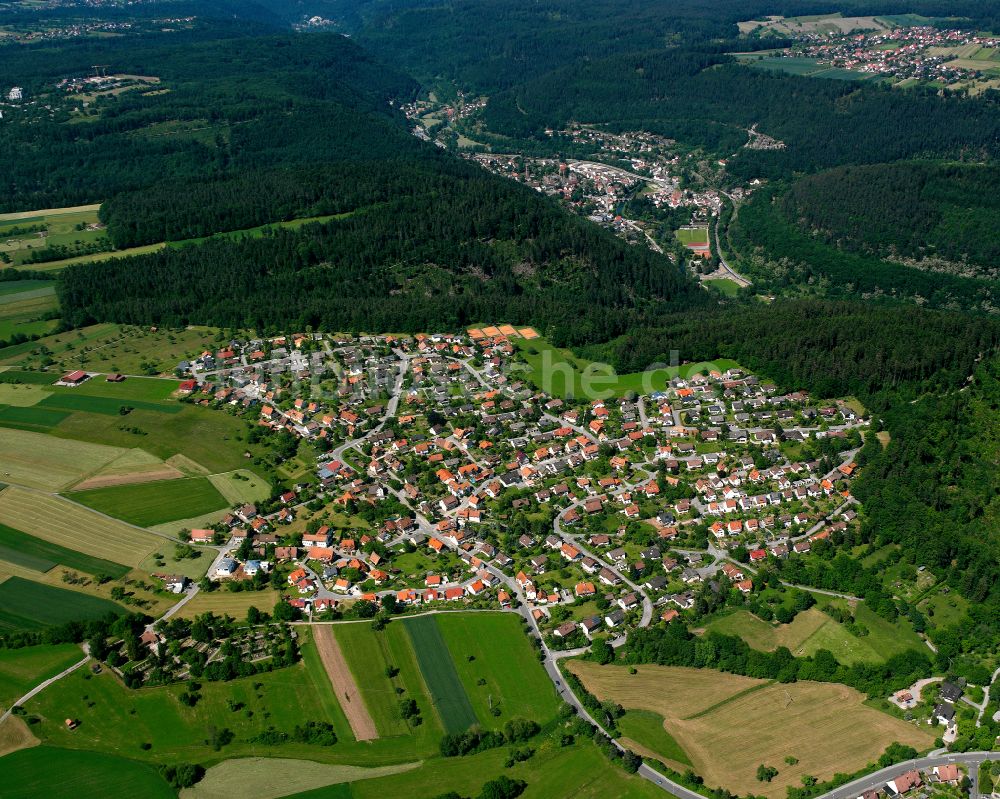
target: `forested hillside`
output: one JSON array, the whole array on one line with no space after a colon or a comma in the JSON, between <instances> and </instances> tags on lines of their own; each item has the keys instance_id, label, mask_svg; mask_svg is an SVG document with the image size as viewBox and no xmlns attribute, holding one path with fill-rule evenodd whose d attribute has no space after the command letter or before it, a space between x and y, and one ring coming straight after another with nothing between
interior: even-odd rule
<instances>
[{"instance_id":1,"label":"forested hillside","mask_svg":"<svg viewBox=\"0 0 1000 799\"><path fill-rule=\"evenodd\" d=\"M668 259L645 248L632 247L583 219L570 215L531 190L496 178L473 166L455 162L453 176L439 175L434 182L339 220L237 240L221 239L103 263L69 267L58 287L65 320L76 326L101 319L146 324L206 324L274 330L312 326L329 330L383 330L414 331L458 328L481 319L506 319L538 325L560 343L575 344L605 340L669 309L707 306L711 299Z\"/></svg>"},{"instance_id":2,"label":"forested hillside","mask_svg":"<svg viewBox=\"0 0 1000 799\"><path fill-rule=\"evenodd\" d=\"M702 51L660 51L619 56L557 71L490 99L485 113L490 128L516 136L538 135L546 126L564 126L568 120L608 124L615 129L646 129L724 154L735 154L727 168L740 177L778 177L839 165L883 162L929 155L954 158L995 158L1000 150L1000 93L969 100L928 91L896 91L869 84L820 80L763 72L731 63L728 56ZM739 150L747 140L746 129L753 125L787 145L777 150Z\"/></svg>"},{"instance_id":3,"label":"forested hillside","mask_svg":"<svg viewBox=\"0 0 1000 799\"><path fill-rule=\"evenodd\" d=\"M1 57L5 74L17 76L28 98L42 97L53 111L31 104L7 113L0 129L0 150L19 153L0 173L0 212L106 201L118 192L147 189L168 180L203 180L224 175L246 175L278 166L368 161L419 156L427 149L408 136L389 106L389 100L405 100L418 90L412 78L379 63L344 37L327 33L309 37L273 34L262 37L260 30L214 22L204 27L167 36L153 34L114 39L84 40L4 49ZM60 78L92 75L94 64L107 64L106 71L159 78L157 89L96 97L81 116L79 104L55 87ZM185 195L175 192L174 204L182 203Z\"/></svg>"},{"instance_id":4,"label":"forested hillside","mask_svg":"<svg viewBox=\"0 0 1000 799\"><path fill-rule=\"evenodd\" d=\"M585 349L590 357L607 360L623 372L636 371L655 363L671 363L670 352L676 350L681 361L708 361L723 357L732 358L777 382L783 390L805 388L822 396L860 395L876 411L934 391L950 391L964 384L981 354L996 349L1000 342L1000 322L971 318L963 314L929 311L904 307L814 300L778 300L769 305L756 304L715 311L677 314L662 318L657 326L636 330L608 344Z\"/></svg>"},{"instance_id":5,"label":"forested hillside","mask_svg":"<svg viewBox=\"0 0 1000 799\"><path fill-rule=\"evenodd\" d=\"M730 242L739 253L741 266L755 281L761 289L793 294L815 294L832 297L862 297L874 300L897 299L937 308L955 308L992 313L1000 311L1000 285L994 280L926 270L862 252L844 251L789 220L776 197L781 187L772 187L758 193L740 209L738 220L729 230ZM916 224L906 223L897 235L915 237L923 236ZM996 239L990 237L988 225L982 232L984 249L996 246Z\"/></svg>"},{"instance_id":6,"label":"forested hillside","mask_svg":"<svg viewBox=\"0 0 1000 799\"><path fill-rule=\"evenodd\" d=\"M930 566L972 602L968 617L937 640L940 662L959 653L990 646L1000 632L1000 427L1000 361L986 358L966 389L925 396L911 405L897 407L887 420L893 438L886 448L872 442L865 448L865 467L853 490L864 505L866 520L862 534L876 543L898 543L913 561Z\"/></svg>"},{"instance_id":7,"label":"forested hillside","mask_svg":"<svg viewBox=\"0 0 1000 799\"><path fill-rule=\"evenodd\" d=\"M781 210L788 219L822 235L824 240L843 249L886 257L948 260L958 269L974 273L979 266L995 270L1000 264L1000 169L995 166L916 162L903 164L848 167L809 176L795 182L781 200Z\"/></svg>"},{"instance_id":8,"label":"forested hillside","mask_svg":"<svg viewBox=\"0 0 1000 799\"><path fill-rule=\"evenodd\" d=\"M458 0L445 4L432 0L317 0L310 7L323 9L368 49L393 61L425 82L440 77L455 80L463 87L491 94L576 63L601 60L615 55L704 43L723 53L724 40L737 37L736 22L771 14L789 16L835 11L865 15L914 12L929 16L967 18L969 26L1000 27L1000 12L994 5L966 0L914 0L904 3L897 0L843 0L834 4L820 0L679 0L669 3L650 3L639 0L619 0L611 5L600 0L542 0L528 4L519 0ZM259 0L275 12L288 14L291 7L282 0Z\"/></svg>"}]
</instances>

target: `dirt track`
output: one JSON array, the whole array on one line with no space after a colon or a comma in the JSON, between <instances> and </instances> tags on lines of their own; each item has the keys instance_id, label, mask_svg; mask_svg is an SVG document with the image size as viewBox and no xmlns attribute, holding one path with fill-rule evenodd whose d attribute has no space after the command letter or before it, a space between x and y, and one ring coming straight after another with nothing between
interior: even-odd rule
<instances>
[{"instance_id":1,"label":"dirt track","mask_svg":"<svg viewBox=\"0 0 1000 799\"><path fill-rule=\"evenodd\" d=\"M115 474L100 474L87 478L74 486L72 490L76 491L149 482L183 478L183 473L168 466L164 466L143 471L136 470L129 473Z\"/></svg>"},{"instance_id":2,"label":"dirt track","mask_svg":"<svg viewBox=\"0 0 1000 799\"><path fill-rule=\"evenodd\" d=\"M334 635L331 627L327 625L318 625L313 627L313 635L319 654L332 685L337 699L345 714L356 739L360 741L373 740L379 737L374 723L363 702L354 679Z\"/></svg>"}]
</instances>

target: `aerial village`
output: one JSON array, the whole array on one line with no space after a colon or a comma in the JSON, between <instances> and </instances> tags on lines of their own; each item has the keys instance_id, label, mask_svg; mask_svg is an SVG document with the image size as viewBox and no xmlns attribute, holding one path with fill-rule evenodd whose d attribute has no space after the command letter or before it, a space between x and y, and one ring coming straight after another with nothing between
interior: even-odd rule
<instances>
[{"instance_id":1,"label":"aerial village","mask_svg":"<svg viewBox=\"0 0 1000 799\"><path fill-rule=\"evenodd\" d=\"M535 330L504 325L451 334L353 337L312 334L231 343L178 366L187 400L256 419L262 431L307 441L317 453L309 474L283 493L268 514L249 504L236 509L214 528L190 530L191 545L224 545L208 574L213 581L249 581L277 569L288 604L314 619L359 602L401 609L453 605L529 609L533 625L552 648L584 647L595 632L623 640L629 629L697 612L704 592L725 595L735 590L752 602L760 567L842 537L857 518L849 486L867 419L847 402L819 402L803 393L784 394L738 367L700 369L668 380L647 395L593 399L540 392L519 353L519 344L544 342ZM361 516L369 522L365 530L349 522Z\"/></svg>"},{"instance_id":2,"label":"aerial village","mask_svg":"<svg viewBox=\"0 0 1000 799\"><path fill-rule=\"evenodd\" d=\"M924 82L948 86L977 77L981 80L968 87L977 91L987 88L996 88L998 50L1000 37L986 33L921 25L874 31L834 34L811 31L794 34L799 43L776 54L787 57L818 59L817 63L868 75L891 79L904 87Z\"/></svg>"}]
</instances>

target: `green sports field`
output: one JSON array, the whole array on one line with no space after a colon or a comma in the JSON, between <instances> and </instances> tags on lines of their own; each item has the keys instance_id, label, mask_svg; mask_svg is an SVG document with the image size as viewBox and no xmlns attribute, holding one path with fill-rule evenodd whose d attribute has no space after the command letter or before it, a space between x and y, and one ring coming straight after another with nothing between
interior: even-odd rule
<instances>
[{"instance_id":1,"label":"green sports field","mask_svg":"<svg viewBox=\"0 0 1000 799\"><path fill-rule=\"evenodd\" d=\"M206 477L191 477L169 480L107 487L67 493L66 497L97 511L141 527L149 527L182 518L188 518L227 507L229 503Z\"/></svg>"},{"instance_id":2,"label":"green sports field","mask_svg":"<svg viewBox=\"0 0 1000 799\"><path fill-rule=\"evenodd\" d=\"M430 615L402 621L410 638L420 670L430 693L431 699L447 733L462 732L477 723L477 717L437 623L438 615Z\"/></svg>"},{"instance_id":3,"label":"green sports field","mask_svg":"<svg viewBox=\"0 0 1000 799\"><path fill-rule=\"evenodd\" d=\"M59 564L95 575L104 574L118 579L128 573L131 567L85 554L27 534L6 525L0 523L0 559L40 572L47 572Z\"/></svg>"},{"instance_id":4,"label":"green sports field","mask_svg":"<svg viewBox=\"0 0 1000 799\"><path fill-rule=\"evenodd\" d=\"M33 582L14 576L0 583L0 631L37 630L75 620L97 619L111 613L124 613L123 609L115 603L90 595Z\"/></svg>"},{"instance_id":5,"label":"green sports field","mask_svg":"<svg viewBox=\"0 0 1000 799\"><path fill-rule=\"evenodd\" d=\"M481 724L492 728L513 717L531 718L543 723L556 716L559 702L553 684L544 671L526 637L519 616L507 613L483 613L474 615L443 614L436 617L436 621L466 693ZM498 718L492 715L491 704L502 712Z\"/></svg>"},{"instance_id":6,"label":"green sports field","mask_svg":"<svg viewBox=\"0 0 1000 799\"><path fill-rule=\"evenodd\" d=\"M675 234L678 241L685 245L707 245L709 240L707 226L700 228L686 228L678 229Z\"/></svg>"}]
</instances>

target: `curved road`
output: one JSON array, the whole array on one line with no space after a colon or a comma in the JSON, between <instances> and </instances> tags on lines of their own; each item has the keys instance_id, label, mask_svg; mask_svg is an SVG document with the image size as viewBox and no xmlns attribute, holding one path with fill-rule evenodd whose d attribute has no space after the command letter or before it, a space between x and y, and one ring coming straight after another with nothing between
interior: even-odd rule
<instances>
[{"instance_id":1,"label":"curved road","mask_svg":"<svg viewBox=\"0 0 1000 799\"><path fill-rule=\"evenodd\" d=\"M87 663L90 658L87 645L83 644L84 657L73 665L36 686L27 693L14 701L9 709L0 716L0 725L12 714L14 708L22 705L50 685L68 675L82 666Z\"/></svg>"}]
</instances>

